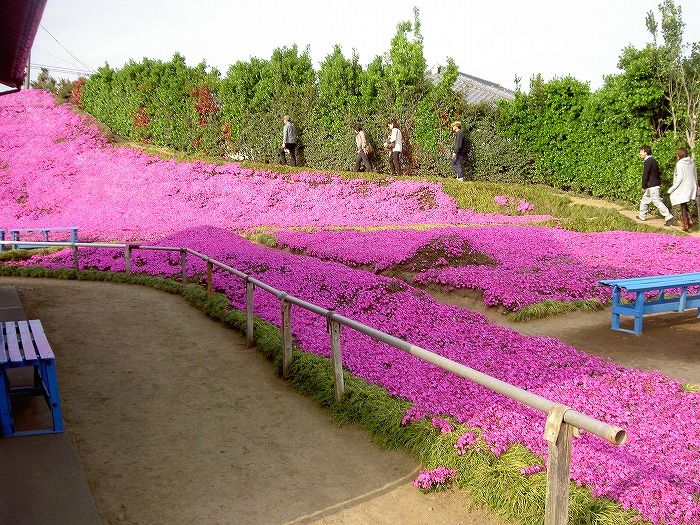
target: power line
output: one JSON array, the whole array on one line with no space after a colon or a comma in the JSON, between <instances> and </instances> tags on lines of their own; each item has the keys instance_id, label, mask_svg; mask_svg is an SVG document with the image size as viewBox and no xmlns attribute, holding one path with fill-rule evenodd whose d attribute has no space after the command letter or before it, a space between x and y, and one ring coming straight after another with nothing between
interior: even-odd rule
<instances>
[{"instance_id":1,"label":"power line","mask_svg":"<svg viewBox=\"0 0 700 525\"><path fill-rule=\"evenodd\" d=\"M53 66L33 63L30 65L30 69L45 69L61 73L87 74L91 73L88 71L77 69L69 68L61 66Z\"/></svg>"},{"instance_id":2,"label":"power line","mask_svg":"<svg viewBox=\"0 0 700 525\"><path fill-rule=\"evenodd\" d=\"M79 66L73 62L67 60L63 58L53 54L37 46L33 46L33 49L46 54L61 61L76 67L77 68L79 68Z\"/></svg>"},{"instance_id":3,"label":"power line","mask_svg":"<svg viewBox=\"0 0 700 525\"><path fill-rule=\"evenodd\" d=\"M79 59L72 53L54 36L42 25L40 23L40 27L48 34L74 59L82 66L86 68L90 72L95 72L92 68L84 63Z\"/></svg>"}]
</instances>

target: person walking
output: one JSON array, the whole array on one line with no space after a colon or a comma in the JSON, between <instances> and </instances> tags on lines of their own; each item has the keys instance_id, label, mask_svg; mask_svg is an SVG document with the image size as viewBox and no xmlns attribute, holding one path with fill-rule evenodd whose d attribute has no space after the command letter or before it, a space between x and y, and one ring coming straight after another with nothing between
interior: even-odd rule
<instances>
[{"instance_id":1,"label":"person walking","mask_svg":"<svg viewBox=\"0 0 700 525\"><path fill-rule=\"evenodd\" d=\"M284 165L287 164L285 151L289 152L290 161L289 166L296 166L296 157L295 153L297 144L297 135L296 128L287 114L283 118L284 127L283 128L283 137L282 146L279 151L280 163Z\"/></svg>"},{"instance_id":2,"label":"person walking","mask_svg":"<svg viewBox=\"0 0 700 525\"><path fill-rule=\"evenodd\" d=\"M389 137L384 144L384 148L391 151L390 164L391 173L395 175L401 175L401 171L400 156L402 152L402 134L398 126L397 120L393 119L387 123L390 131Z\"/></svg>"},{"instance_id":3,"label":"person walking","mask_svg":"<svg viewBox=\"0 0 700 525\"><path fill-rule=\"evenodd\" d=\"M660 198L660 193L661 175L659 165L655 158L652 157L650 146L645 145L640 148L639 155L644 160L644 165L642 179L642 188L644 191L640 204L638 218L643 221L646 220L649 204L653 203L654 205L664 217L666 226L672 226L675 222L674 217Z\"/></svg>"},{"instance_id":4,"label":"person walking","mask_svg":"<svg viewBox=\"0 0 700 525\"><path fill-rule=\"evenodd\" d=\"M693 224L690 215L688 205L690 201L696 200L698 193L697 171L694 161L688 156L686 148L679 148L676 152L677 161L674 172L673 184L668 191L672 205L679 205L681 210L681 222L683 231L689 231Z\"/></svg>"},{"instance_id":5,"label":"person walking","mask_svg":"<svg viewBox=\"0 0 700 525\"><path fill-rule=\"evenodd\" d=\"M451 160L451 165L455 173L456 179L460 181L464 181L464 164L466 157L466 143L464 133L461 129L461 121L454 121L451 126L454 135L453 150Z\"/></svg>"},{"instance_id":6,"label":"person walking","mask_svg":"<svg viewBox=\"0 0 700 525\"><path fill-rule=\"evenodd\" d=\"M366 136L360 124L357 123L353 126L356 133L355 137L357 150L357 155L355 163L355 171L359 172L362 164L364 164L365 170L367 172L372 172L372 166L369 157L371 151L371 147L366 138Z\"/></svg>"}]
</instances>

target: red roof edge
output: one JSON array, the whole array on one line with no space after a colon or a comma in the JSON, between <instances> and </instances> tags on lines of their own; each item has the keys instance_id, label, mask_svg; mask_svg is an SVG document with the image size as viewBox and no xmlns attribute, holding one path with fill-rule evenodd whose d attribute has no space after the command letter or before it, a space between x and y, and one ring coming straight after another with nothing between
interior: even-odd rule
<instances>
[{"instance_id":1,"label":"red roof edge","mask_svg":"<svg viewBox=\"0 0 700 525\"><path fill-rule=\"evenodd\" d=\"M38 30L47 0L6 0L3 10L7 12L0 23L0 54L0 83L13 87L21 88L25 77L25 70L34 39Z\"/></svg>"}]
</instances>

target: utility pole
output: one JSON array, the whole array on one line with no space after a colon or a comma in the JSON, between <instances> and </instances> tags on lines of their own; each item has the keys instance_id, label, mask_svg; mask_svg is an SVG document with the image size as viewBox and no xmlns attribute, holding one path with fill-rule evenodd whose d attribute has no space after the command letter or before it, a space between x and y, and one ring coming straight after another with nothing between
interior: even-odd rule
<instances>
[{"instance_id":1,"label":"utility pole","mask_svg":"<svg viewBox=\"0 0 700 525\"><path fill-rule=\"evenodd\" d=\"M27 59L26 72L24 84L24 88L26 89L30 89L30 61L31 51L28 55Z\"/></svg>"}]
</instances>

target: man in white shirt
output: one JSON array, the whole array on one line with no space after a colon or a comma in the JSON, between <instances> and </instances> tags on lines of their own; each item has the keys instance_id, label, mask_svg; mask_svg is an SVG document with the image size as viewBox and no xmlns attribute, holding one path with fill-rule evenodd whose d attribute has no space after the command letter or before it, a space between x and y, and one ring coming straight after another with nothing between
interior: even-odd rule
<instances>
[{"instance_id":1,"label":"man in white shirt","mask_svg":"<svg viewBox=\"0 0 700 525\"><path fill-rule=\"evenodd\" d=\"M398 126L397 120L393 119L388 124L388 128L391 130L389 138L384 144L385 149L391 150L390 167L392 175L401 175L400 157L402 152L402 134Z\"/></svg>"}]
</instances>

